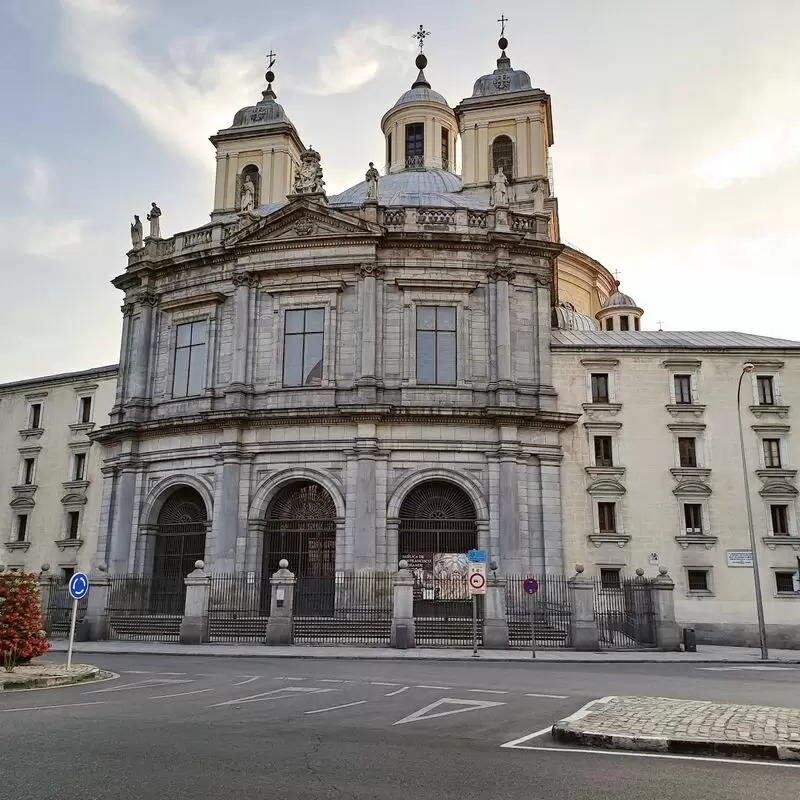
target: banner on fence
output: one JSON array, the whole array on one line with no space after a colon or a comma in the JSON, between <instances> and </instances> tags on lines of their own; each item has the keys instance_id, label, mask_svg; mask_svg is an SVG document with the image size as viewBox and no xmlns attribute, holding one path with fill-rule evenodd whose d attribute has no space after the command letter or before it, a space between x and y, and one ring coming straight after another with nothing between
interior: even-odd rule
<instances>
[{"instance_id":1,"label":"banner on fence","mask_svg":"<svg viewBox=\"0 0 800 800\"><path fill-rule=\"evenodd\" d=\"M470 596L467 580L469 566L466 553L417 553L401 555L401 559L406 560L414 577L414 593L422 600L468 600Z\"/></svg>"}]
</instances>

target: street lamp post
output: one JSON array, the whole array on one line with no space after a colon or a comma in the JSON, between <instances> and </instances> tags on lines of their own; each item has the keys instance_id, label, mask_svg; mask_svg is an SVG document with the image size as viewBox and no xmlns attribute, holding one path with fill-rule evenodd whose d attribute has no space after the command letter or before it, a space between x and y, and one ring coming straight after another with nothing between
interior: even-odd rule
<instances>
[{"instance_id":1,"label":"street lamp post","mask_svg":"<svg viewBox=\"0 0 800 800\"><path fill-rule=\"evenodd\" d=\"M752 556L752 565L761 655L762 660L768 660L767 640L758 557L754 528L750 495L741 412L741 394L742 382L745 374L752 373L755 367L752 363L745 363L740 374L737 391L737 414L739 433L746 508Z\"/></svg>"}]
</instances>

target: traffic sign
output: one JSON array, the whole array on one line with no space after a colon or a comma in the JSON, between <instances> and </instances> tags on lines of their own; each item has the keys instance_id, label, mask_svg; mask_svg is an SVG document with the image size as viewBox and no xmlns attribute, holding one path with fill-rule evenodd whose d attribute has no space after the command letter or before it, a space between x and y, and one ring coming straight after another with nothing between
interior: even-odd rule
<instances>
[{"instance_id":1,"label":"traffic sign","mask_svg":"<svg viewBox=\"0 0 800 800\"><path fill-rule=\"evenodd\" d=\"M481 563L471 563L470 568L468 581L471 594L485 594L486 590L486 578L485 565Z\"/></svg>"},{"instance_id":2,"label":"traffic sign","mask_svg":"<svg viewBox=\"0 0 800 800\"><path fill-rule=\"evenodd\" d=\"M524 593L532 595L538 593L539 586L538 581L534 578L529 577L524 580L523 585Z\"/></svg>"},{"instance_id":3,"label":"traffic sign","mask_svg":"<svg viewBox=\"0 0 800 800\"><path fill-rule=\"evenodd\" d=\"M488 559L488 555L486 550L473 550L468 551L467 555L469 563L481 563L485 564Z\"/></svg>"},{"instance_id":4,"label":"traffic sign","mask_svg":"<svg viewBox=\"0 0 800 800\"><path fill-rule=\"evenodd\" d=\"M69 593L72 598L76 600L79 600L86 596L89 590L89 582L85 573L81 572L76 572L71 578L69 582Z\"/></svg>"}]
</instances>

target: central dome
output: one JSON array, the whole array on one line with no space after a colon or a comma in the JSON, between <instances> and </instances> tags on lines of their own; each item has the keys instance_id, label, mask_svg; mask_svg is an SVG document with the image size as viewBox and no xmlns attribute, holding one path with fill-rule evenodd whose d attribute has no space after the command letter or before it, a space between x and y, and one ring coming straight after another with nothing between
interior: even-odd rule
<instances>
[{"instance_id":1,"label":"central dome","mask_svg":"<svg viewBox=\"0 0 800 800\"><path fill-rule=\"evenodd\" d=\"M449 108L447 101L441 94L429 87L421 86L415 86L403 93L394 105L393 109L410 103L427 102L435 103Z\"/></svg>"}]
</instances>

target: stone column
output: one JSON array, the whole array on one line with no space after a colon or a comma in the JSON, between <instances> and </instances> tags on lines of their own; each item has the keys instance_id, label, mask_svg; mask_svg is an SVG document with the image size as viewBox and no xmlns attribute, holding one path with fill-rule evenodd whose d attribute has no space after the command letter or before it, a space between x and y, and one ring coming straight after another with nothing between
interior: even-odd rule
<instances>
[{"instance_id":1,"label":"stone column","mask_svg":"<svg viewBox=\"0 0 800 800\"><path fill-rule=\"evenodd\" d=\"M563 572L562 512L561 503L560 468L561 456L551 456L539 455L541 482L542 514L542 529L543 535L545 568L548 572L559 573Z\"/></svg>"},{"instance_id":2,"label":"stone column","mask_svg":"<svg viewBox=\"0 0 800 800\"><path fill-rule=\"evenodd\" d=\"M265 644L270 645L293 645L293 610L294 590L296 583L295 575L287 569L289 565L287 559L281 559L279 563L279 570L270 578L271 590L271 605L270 614L267 625Z\"/></svg>"},{"instance_id":3,"label":"stone column","mask_svg":"<svg viewBox=\"0 0 800 800\"><path fill-rule=\"evenodd\" d=\"M376 566L376 460L378 453L377 440L374 436L375 429L374 425L359 425L359 437L355 443L355 451L357 462L356 477L353 564L356 570L374 570ZM371 438L360 438L363 433L372 433ZM362 430L367 427L371 430Z\"/></svg>"},{"instance_id":4,"label":"stone column","mask_svg":"<svg viewBox=\"0 0 800 800\"><path fill-rule=\"evenodd\" d=\"M484 599L483 644L484 649L509 649L509 635L506 608L506 597L507 581L502 578L497 578L492 575L487 577L486 593Z\"/></svg>"},{"instance_id":5,"label":"stone column","mask_svg":"<svg viewBox=\"0 0 800 800\"><path fill-rule=\"evenodd\" d=\"M111 541L109 549L109 573L114 574L125 574L131 571L130 564L131 539L133 526L133 514L137 474L135 463L130 462L120 465L119 470L112 525L110 533Z\"/></svg>"},{"instance_id":6,"label":"stone column","mask_svg":"<svg viewBox=\"0 0 800 800\"><path fill-rule=\"evenodd\" d=\"M229 396L228 407L241 405L243 398L240 394L245 391L248 383L247 378L248 346L250 319L250 290L257 282L255 277L247 272L237 272L232 277L234 288L233 356L230 385L225 392Z\"/></svg>"},{"instance_id":7,"label":"stone column","mask_svg":"<svg viewBox=\"0 0 800 800\"><path fill-rule=\"evenodd\" d=\"M495 294L496 310L495 319L497 379L499 389L508 389L513 388L513 378L511 340L510 298L510 289L509 285L514 279L515 275L510 266L508 250L504 248L498 248L496 255L496 267L489 273L490 278L496 282L496 290ZM513 403L513 393L510 399Z\"/></svg>"},{"instance_id":8,"label":"stone column","mask_svg":"<svg viewBox=\"0 0 800 800\"><path fill-rule=\"evenodd\" d=\"M674 604L674 582L668 574L668 567L661 565L659 569L659 574L653 581L652 593L656 632L656 642L659 649L666 651L676 651L680 649L680 634L675 615Z\"/></svg>"},{"instance_id":9,"label":"stone column","mask_svg":"<svg viewBox=\"0 0 800 800\"><path fill-rule=\"evenodd\" d=\"M519 503L517 430L513 427L500 427L500 445L498 449L499 465L499 488L498 507L500 548L499 552L500 568L504 575L518 575L522 573Z\"/></svg>"},{"instance_id":10,"label":"stone column","mask_svg":"<svg viewBox=\"0 0 800 800\"><path fill-rule=\"evenodd\" d=\"M381 270L374 263L367 263L362 265L360 269L361 280L361 311L360 374L357 381L359 389L359 399L363 401L375 402L376 396L376 357L377 335L377 306L376 302L377 280Z\"/></svg>"},{"instance_id":11,"label":"stone column","mask_svg":"<svg viewBox=\"0 0 800 800\"><path fill-rule=\"evenodd\" d=\"M599 651L598 631L594 613L594 583L583 574L585 569L582 564L575 565L576 574L569 581L570 615L570 631L571 645L574 649L582 651Z\"/></svg>"},{"instance_id":12,"label":"stone column","mask_svg":"<svg viewBox=\"0 0 800 800\"><path fill-rule=\"evenodd\" d=\"M201 559L195 562L195 570L185 577L186 593L184 613L180 627L179 640L181 644L200 644L209 642L209 623L208 612L211 578L204 570L204 563Z\"/></svg>"},{"instance_id":13,"label":"stone column","mask_svg":"<svg viewBox=\"0 0 800 800\"><path fill-rule=\"evenodd\" d=\"M49 637L52 629L52 624L48 610L49 609L53 577L50 573L50 566L48 562L41 565L41 571L37 579L39 591L40 603L42 614L42 626Z\"/></svg>"},{"instance_id":14,"label":"stone column","mask_svg":"<svg viewBox=\"0 0 800 800\"><path fill-rule=\"evenodd\" d=\"M149 368L154 308L158 301L157 295L150 291L144 291L136 299L140 308L139 317L135 324L135 334L131 342L131 359L129 376L130 382L128 386L128 404L137 405L147 404L149 394L147 382Z\"/></svg>"},{"instance_id":15,"label":"stone column","mask_svg":"<svg viewBox=\"0 0 800 800\"><path fill-rule=\"evenodd\" d=\"M391 647L403 649L415 647L415 625L413 611L413 590L414 580L413 575L408 568L408 563L402 559L399 563L399 569L394 578L393 614L390 643Z\"/></svg>"},{"instance_id":16,"label":"stone column","mask_svg":"<svg viewBox=\"0 0 800 800\"><path fill-rule=\"evenodd\" d=\"M551 314L550 287L550 280L546 276L538 275L535 296L535 315L534 328L536 333L535 348L536 381L538 385L539 397L539 406L542 410L557 411L557 396L553 387L552 362L550 347Z\"/></svg>"},{"instance_id":17,"label":"stone column","mask_svg":"<svg viewBox=\"0 0 800 800\"><path fill-rule=\"evenodd\" d=\"M111 583L105 564L98 564L95 572L90 575L89 582L90 587L87 597L87 604L84 619L89 641L103 640L108 638L108 602Z\"/></svg>"},{"instance_id":18,"label":"stone column","mask_svg":"<svg viewBox=\"0 0 800 800\"><path fill-rule=\"evenodd\" d=\"M240 522L239 507L239 488L241 473L241 453L238 448L238 444L226 445L221 445L222 452L214 455L217 462L216 475L216 499L212 525L213 546L211 567L215 573L231 573L235 572L236 546Z\"/></svg>"}]
</instances>

